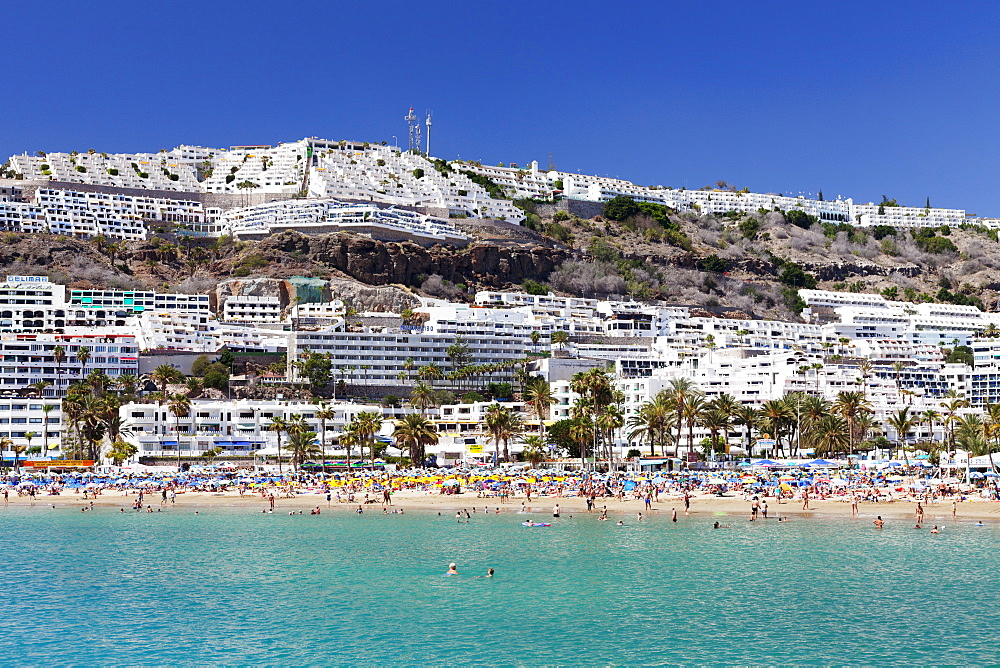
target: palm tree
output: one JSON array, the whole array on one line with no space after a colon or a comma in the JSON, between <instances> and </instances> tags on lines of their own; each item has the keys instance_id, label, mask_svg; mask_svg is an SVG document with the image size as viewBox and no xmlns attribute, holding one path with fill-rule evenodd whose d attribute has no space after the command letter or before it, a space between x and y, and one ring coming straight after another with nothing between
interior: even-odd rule
<instances>
[{"instance_id":1,"label":"palm tree","mask_svg":"<svg viewBox=\"0 0 1000 668\"><path fill-rule=\"evenodd\" d=\"M0 451L9 450L14 453L14 468L15 474L19 469L19 462L18 458L21 451L19 448L23 448L23 446L14 446L12 440L6 436L0 436Z\"/></svg>"},{"instance_id":2,"label":"palm tree","mask_svg":"<svg viewBox=\"0 0 1000 668\"><path fill-rule=\"evenodd\" d=\"M81 370L80 375L81 379L86 378L85 368L86 370L86 364L90 357L90 349L85 346L81 346L77 351L75 356L81 365Z\"/></svg>"},{"instance_id":3,"label":"palm tree","mask_svg":"<svg viewBox=\"0 0 1000 668\"><path fill-rule=\"evenodd\" d=\"M49 419L48 415L58 407L54 404L45 404L42 406L43 418L43 451L42 456L47 458L48 452L48 437L49 433L48 424Z\"/></svg>"},{"instance_id":4,"label":"palm tree","mask_svg":"<svg viewBox=\"0 0 1000 668\"><path fill-rule=\"evenodd\" d=\"M835 455L850 447L850 440L848 435L849 429L847 422L844 418L836 414L828 414L819 418L812 427L814 450L816 455Z\"/></svg>"},{"instance_id":5,"label":"palm tree","mask_svg":"<svg viewBox=\"0 0 1000 668\"><path fill-rule=\"evenodd\" d=\"M60 396L60 392L64 394L61 381L61 367L66 358L66 352L64 346L58 345L53 348L53 358L57 367L57 396Z\"/></svg>"},{"instance_id":6,"label":"palm tree","mask_svg":"<svg viewBox=\"0 0 1000 668\"><path fill-rule=\"evenodd\" d=\"M44 390L52 384L47 381L42 380L34 383L29 384L28 387L32 389L36 394L40 398L44 397Z\"/></svg>"},{"instance_id":7,"label":"palm tree","mask_svg":"<svg viewBox=\"0 0 1000 668\"><path fill-rule=\"evenodd\" d=\"M700 393L695 387L691 380L683 377L677 377L670 380L669 386L666 390L674 406L673 410L677 434L674 442L678 444L681 442L682 426L685 413L685 404L692 398Z\"/></svg>"},{"instance_id":8,"label":"palm tree","mask_svg":"<svg viewBox=\"0 0 1000 668\"><path fill-rule=\"evenodd\" d=\"M495 446L495 457L499 457L499 444L503 442L503 456L505 461L509 461L509 444L511 439L520 434L523 429L521 418L506 407L494 402L487 411L486 418L486 425Z\"/></svg>"},{"instance_id":9,"label":"palm tree","mask_svg":"<svg viewBox=\"0 0 1000 668\"><path fill-rule=\"evenodd\" d=\"M711 407L707 410L703 411L698 417L698 423L704 428L709 430L710 434L710 448L712 452L715 452L718 445L718 437L719 433L727 434L731 426L731 417L723 410Z\"/></svg>"},{"instance_id":10,"label":"palm tree","mask_svg":"<svg viewBox=\"0 0 1000 668\"><path fill-rule=\"evenodd\" d=\"M958 411L967 406L968 406L968 401L962 397L954 390L950 389L944 395L944 401L939 402L939 406L943 409L946 431L946 440L949 450L954 450L955 437L954 430L954 425Z\"/></svg>"},{"instance_id":11,"label":"palm tree","mask_svg":"<svg viewBox=\"0 0 1000 668\"><path fill-rule=\"evenodd\" d=\"M287 425L286 430L289 435L289 439L286 449L292 453L292 458L293 470L299 470L301 463L299 456L301 453L302 439L298 439L294 447L292 444L292 438L297 435L301 435L309 432L307 424L303 415L300 413L292 416ZM317 435L313 432L309 433L313 433L313 441Z\"/></svg>"},{"instance_id":12,"label":"palm tree","mask_svg":"<svg viewBox=\"0 0 1000 668\"><path fill-rule=\"evenodd\" d=\"M117 378L116 385L127 397L131 397L135 395L139 385L139 381L138 377L132 374L123 374Z\"/></svg>"},{"instance_id":13,"label":"palm tree","mask_svg":"<svg viewBox=\"0 0 1000 668\"><path fill-rule=\"evenodd\" d=\"M861 376L859 383L862 387L862 393L867 397L867 380L872 374L874 366L870 360L864 359L858 362L858 370Z\"/></svg>"},{"instance_id":14,"label":"palm tree","mask_svg":"<svg viewBox=\"0 0 1000 668\"><path fill-rule=\"evenodd\" d=\"M670 432L669 426L670 404L665 392L660 392L652 400L644 402L635 414L628 419L627 424L631 429L628 435L630 441L635 440L641 443L644 439L648 441L650 448L650 456L655 456L655 447L658 442L661 446L661 453L666 456L664 436Z\"/></svg>"},{"instance_id":15,"label":"palm tree","mask_svg":"<svg viewBox=\"0 0 1000 668\"><path fill-rule=\"evenodd\" d=\"M595 438L594 433L595 431L593 423L588 414L582 414L573 419L569 432L569 437L579 444L581 461L581 468L585 467L586 449L586 445Z\"/></svg>"},{"instance_id":16,"label":"palm tree","mask_svg":"<svg viewBox=\"0 0 1000 668\"><path fill-rule=\"evenodd\" d=\"M532 343L533 351L537 351L537 347L539 342L541 338L541 334L537 330L533 330L530 335L530 339Z\"/></svg>"},{"instance_id":17,"label":"palm tree","mask_svg":"<svg viewBox=\"0 0 1000 668\"><path fill-rule=\"evenodd\" d=\"M191 404L190 400L183 394L175 394L170 398L169 405L169 411L174 415L175 421L175 435L177 442L177 467L179 473L181 468L181 439L179 429L179 418L188 414L190 410Z\"/></svg>"},{"instance_id":18,"label":"palm tree","mask_svg":"<svg viewBox=\"0 0 1000 668\"><path fill-rule=\"evenodd\" d=\"M393 435L399 448L401 449L408 448L411 462L415 466L423 466L425 457L425 449L427 445L437 443L439 438L431 421L422 415L412 413L404 416L402 420L397 421Z\"/></svg>"},{"instance_id":19,"label":"palm tree","mask_svg":"<svg viewBox=\"0 0 1000 668\"><path fill-rule=\"evenodd\" d=\"M532 435L524 438L524 447L521 454L522 459L529 461L533 468L537 468L538 464L544 461L546 455L545 451L546 445L544 439L540 436Z\"/></svg>"},{"instance_id":20,"label":"palm tree","mask_svg":"<svg viewBox=\"0 0 1000 668\"><path fill-rule=\"evenodd\" d=\"M545 434L544 417L549 408L554 402L554 397L549 383L542 376L537 376L528 382L527 386L524 392L524 400L531 403L535 411L539 425L539 434Z\"/></svg>"},{"instance_id":21,"label":"palm tree","mask_svg":"<svg viewBox=\"0 0 1000 668\"><path fill-rule=\"evenodd\" d=\"M699 423L700 418L706 407L707 403L704 396L699 393L688 398L684 403L682 411L685 422L688 429L688 455L694 452L694 426Z\"/></svg>"},{"instance_id":22,"label":"palm tree","mask_svg":"<svg viewBox=\"0 0 1000 668\"><path fill-rule=\"evenodd\" d=\"M860 413L870 410L871 406L864 392L850 391L839 392L834 403L834 410L840 414L846 421L848 426L849 448L849 453L853 454L856 442L855 439L857 428L857 420Z\"/></svg>"},{"instance_id":23,"label":"palm tree","mask_svg":"<svg viewBox=\"0 0 1000 668\"><path fill-rule=\"evenodd\" d=\"M557 330L552 333L550 339L551 343L557 346L559 350L563 350L569 339L569 333L563 330Z\"/></svg>"},{"instance_id":24,"label":"palm tree","mask_svg":"<svg viewBox=\"0 0 1000 668\"><path fill-rule=\"evenodd\" d=\"M418 369L418 376L421 380L428 381L440 380L443 376L443 372L437 364L433 362Z\"/></svg>"},{"instance_id":25,"label":"palm tree","mask_svg":"<svg viewBox=\"0 0 1000 668\"><path fill-rule=\"evenodd\" d=\"M902 449L907 466L909 465L906 446L906 434L917 424L918 420L917 416L910 414L908 406L898 410L888 418L887 422L890 427L896 432L899 444Z\"/></svg>"},{"instance_id":26,"label":"palm tree","mask_svg":"<svg viewBox=\"0 0 1000 668\"><path fill-rule=\"evenodd\" d=\"M325 449L326 437L326 424L327 420L333 420L336 416L336 411L325 402L320 402L319 407L316 413L316 417L320 420L321 432L321 454L323 461L323 469L325 473L326 459Z\"/></svg>"},{"instance_id":27,"label":"palm tree","mask_svg":"<svg viewBox=\"0 0 1000 668\"><path fill-rule=\"evenodd\" d=\"M777 450L784 454L782 438L782 433L795 418L794 410L785 401L778 399L765 401L758 412L757 425L774 439Z\"/></svg>"},{"instance_id":28,"label":"palm tree","mask_svg":"<svg viewBox=\"0 0 1000 668\"><path fill-rule=\"evenodd\" d=\"M757 410L750 406L745 406L741 405L736 407L733 413L733 420L734 424L744 427L744 435L748 456L752 456L752 452L753 448L752 443L753 429L757 424L759 416Z\"/></svg>"},{"instance_id":29,"label":"palm tree","mask_svg":"<svg viewBox=\"0 0 1000 668\"><path fill-rule=\"evenodd\" d=\"M277 450L278 456L279 474L283 473L282 472L281 447L281 434L288 431L289 427L289 422L281 415L273 417L266 427L267 430L275 432L277 439Z\"/></svg>"},{"instance_id":30,"label":"palm tree","mask_svg":"<svg viewBox=\"0 0 1000 668\"><path fill-rule=\"evenodd\" d=\"M292 453L293 462L293 466L297 469L301 468L302 463L305 458L319 451L316 445L317 434L307 428L303 430L298 428L298 423L293 421L290 428L286 449Z\"/></svg>"},{"instance_id":31,"label":"palm tree","mask_svg":"<svg viewBox=\"0 0 1000 668\"><path fill-rule=\"evenodd\" d=\"M941 416L939 412L930 408L920 415L920 420L927 423L928 427L928 443L932 445L934 440L933 435L933 429L934 423L941 421Z\"/></svg>"},{"instance_id":32,"label":"palm tree","mask_svg":"<svg viewBox=\"0 0 1000 668\"><path fill-rule=\"evenodd\" d=\"M167 364L161 364L155 368L150 377L150 378L155 385L159 386L162 397L167 398L167 387L171 382L175 381L179 378L180 374L179 370Z\"/></svg>"},{"instance_id":33,"label":"palm tree","mask_svg":"<svg viewBox=\"0 0 1000 668\"><path fill-rule=\"evenodd\" d=\"M376 454L376 437L384 421L384 418L381 412L371 411L367 411L356 414L355 421L357 425L358 434L360 438L360 444L367 444L369 448L369 453L373 469L374 470Z\"/></svg>"},{"instance_id":34,"label":"palm tree","mask_svg":"<svg viewBox=\"0 0 1000 668\"><path fill-rule=\"evenodd\" d=\"M436 400L436 396L435 392L431 386L425 382L421 381L416 384L411 391L409 402L411 406L418 409L423 416L426 408L433 406Z\"/></svg>"}]
</instances>

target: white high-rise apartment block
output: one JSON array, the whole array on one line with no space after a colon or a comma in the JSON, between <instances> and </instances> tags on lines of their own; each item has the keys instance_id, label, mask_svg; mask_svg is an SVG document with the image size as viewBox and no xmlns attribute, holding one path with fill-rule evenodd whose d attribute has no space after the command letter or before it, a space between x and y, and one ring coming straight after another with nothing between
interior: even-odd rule
<instances>
[{"instance_id":1,"label":"white high-rise apartment block","mask_svg":"<svg viewBox=\"0 0 1000 668\"><path fill-rule=\"evenodd\" d=\"M306 352L329 354L337 380L374 386L399 385L401 373L404 379L415 379L417 368L434 363L446 373L452 369L447 350L460 339L468 345L472 366L522 359L535 347L529 335L538 326L528 309L494 309L472 308L463 304L449 304L445 306L423 307L417 311L428 315L428 320L421 326L388 323L380 325L352 326L350 318L337 324L310 331L291 332L288 355L290 376L298 379L298 368L290 363L305 357ZM499 370L495 380L511 379L511 370ZM547 340L539 341L538 350L547 348Z\"/></svg>"},{"instance_id":2,"label":"white high-rise apartment block","mask_svg":"<svg viewBox=\"0 0 1000 668\"><path fill-rule=\"evenodd\" d=\"M78 382L95 370L99 370L113 379L123 375L138 375L138 350L134 336L111 334L0 334L0 348L2 352L2 364L0 368L0 392L15 392L40 382L50 383L42 392L43 397L64 397L69 384ZM55 352L56 347L63 347L64 359L59 364ZM78 356L83 347L89 351L89 357L83 362Z\"/></svg>"},{"instance_id":3,"label":"white high-rise apartment block","mask_svg":"<svg viewBox=\"0 0 1000 668\"><path fill-rule=\"evenodd\" d=\"M191 401L191 407L186 416L175 417L166 406L153 403L128 403L119 408L120 415L131 428L131 433L125 437L140 448L137 456L176 457L179 448L182 457L201 456L207 451L217 447L222 449L222 457L276 456L278 434L267 427L274 418L290 419L301 414L310 430L317 433L317 444L325 436L328 456L343 456L346 451L337 444L345 428L362 411L382 412L379 406L345 403L329 403L335 417L325 421L325 433L321 419L317 418L318 405L308 402L286 402L241 400L233 401L197 400ZM283 449L282 456L286 459L290 454ZM288 441L283 437L282 446Z\"/></svg>"},{"instance_id":4,"label":"white high-rise apartment block","mask_svg":"<svg viewBox=\"0 0 1000 668\"><path fill-rule=\"evenodd\" d=\"M268 296L246 296L234 295L226 298L223 307L223 321L227 323L256 323L260 324L267 323L273 324L283 322L281 301L278 297Z\"/></svg>"}]
</instances>

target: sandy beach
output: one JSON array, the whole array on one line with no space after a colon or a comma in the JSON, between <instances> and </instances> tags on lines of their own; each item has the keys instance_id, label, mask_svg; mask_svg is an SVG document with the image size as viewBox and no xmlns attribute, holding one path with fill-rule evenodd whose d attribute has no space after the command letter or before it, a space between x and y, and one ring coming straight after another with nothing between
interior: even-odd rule
<instances>
[{"instance_id":1,"label":"sandy beach","mask_svg":"<svg viewBox=\"0 0 1000 668\"><path fill-rule=\"evenodd\" d=\"M391 507L417 512L455 512L462 510L479 513L488 507L493 514L498 507L502 514L517 514L523 505L533 515L551 515L554 505L558 503L563 517L587 515L585 499L578 497L533 496L530 502L520 495L501 504L499 498L480 497L474 492L452 495L406 490L393 493ZM186 492L178 494L173 505L169 500L162 505L159 491L144 493L143 504L166 512L244 509L257 512L269 508L269 501L259 493L240 495L238 491L216 492ZM668 517L675 508L681 521L708 520L722 514L735 518L750 519L750 503L740 495L721 497L705 494L692 495L689 514L685 517L683 500L680 496L664 495L652 503L652 516ZM84 499L83 494L39 495L35 497L11 495L5 507L28 507L40 509L93 507L103 509L123 509L131 513L138 493L107 490L92 498ZM851 517L851 505L847 498L819 500L810 498L808 510L803 509L801 500L784 500L780 503L767 497L769 522L780 515L800 519L815 517ZM307 511L318 506L325 512L355 512L359 503L337 502L335 493L328 507L325 494L306 491L294 495L275 497L275 512ZM913 520L917 501L910 498L880 503L859 502L859 516ZM957 502L957 520L1000 520L1000 503L975 499ZM597 498L592 516L596 519L601 508L607 507L609 517L631 515L642 512L647 516L644 501L631 499ZM924 523L939 521L946 522L952 519L952 500L944 499L938 502L923 502L925 514ZM362 506L366 512L382 512L381 494L378 502ZM366 493L360 492L355 499L363 500Z\"/></svg>"}]
</instances>

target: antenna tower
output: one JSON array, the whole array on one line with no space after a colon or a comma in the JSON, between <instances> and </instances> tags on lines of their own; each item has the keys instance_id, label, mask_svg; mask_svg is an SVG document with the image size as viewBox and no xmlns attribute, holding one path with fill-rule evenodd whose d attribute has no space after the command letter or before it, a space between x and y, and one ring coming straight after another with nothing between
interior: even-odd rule
<instances>
[{"instance_id":1,"label":"antenna tower","mask_svg":"<svg viewBox=\"0 0 1000 668\"><path fill-rule=\"evenodd\" d=\"M430 138L432 122L431 112L428 110L425 123L426 127L426 154L429 159L430 156Z\"/></svg>"},{"instance_id":2,"label":"antenna tower","mask_svg":"<svg viewBox=\"0 0 1000 668\"><path fill-rule=\"evenodd\" d=\"M409 141L408 152L419 152L421 141L421 132L418 118L416 116L412 107L410 107L407 116L403 119L407 121L409 129Z\"/></svg>"}]
</instances>

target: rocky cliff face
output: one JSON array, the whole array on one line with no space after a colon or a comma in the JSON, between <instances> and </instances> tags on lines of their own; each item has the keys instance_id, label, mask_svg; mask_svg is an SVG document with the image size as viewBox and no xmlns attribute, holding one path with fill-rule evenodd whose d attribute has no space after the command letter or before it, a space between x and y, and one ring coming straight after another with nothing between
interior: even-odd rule
<instances>
[{"instance_id":1,"label":"rocky cliff face","mask_svg":"<svg viewBox=\"0 0 1000 668\"><path fill-rule=\"evenodd\" d=\"M423 278L435 273L454 283L469 283L483 286L500 287L521 283L526 278L543 279L568 256L567 251L529 243L510 243L502 246L478 242L461 249L438 246L427 248L409 242L386 242L344 235L333 235L310 237L290 232L286 232L262 241L257 251L268 257L270 252L308 258L316 270L324 267L336 270L368 285L385 285L389 284L418 285Z\"/></svg>"}]
</instances>

